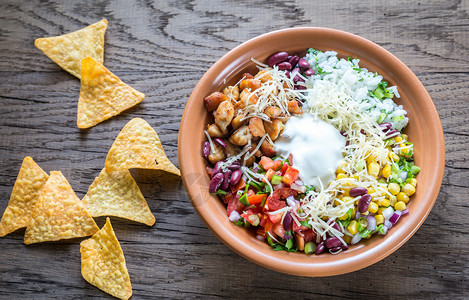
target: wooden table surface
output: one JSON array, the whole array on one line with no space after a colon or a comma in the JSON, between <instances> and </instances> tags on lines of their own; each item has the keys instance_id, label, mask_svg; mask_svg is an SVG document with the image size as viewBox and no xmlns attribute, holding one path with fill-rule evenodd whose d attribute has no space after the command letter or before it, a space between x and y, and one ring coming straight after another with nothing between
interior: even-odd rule
<instances>
[{"instance_id":1,"label":"wooden table surface","mask_svg":"<svg viewBox=\"0 0 469 300\"><path fill-rule=\"evenodd\" d=\"M405 245L383 260L365 269L348 274L326 278L303 278L278 273L256 265L232 252L207 229L192 207L179 177L153 171L136 170L132 172L157 220L153 228L113 217L112 222L125 254L133 288L133 299L168 298L338 298L366 298L413 299L418 298L469 299L469 243L468 222L469 162L467 158L469 139L469 1L444 0L434 1L270 1L266 0L252 1L27 1L1 0L0 8L0 213L5 209L23 158L30 154L45 171L61 170L81 199L103 166L107 152L119 131L133 117L143 117L157 130L170 160L177 165L177 142L179 123L188 97L202 75L218 58L237 45L260 34L278 29L299 26L329 27L354 33L375 42L394 54L412 69L425 86L437 107L445 133L446 151L445 177L434 208L420 229ZM61 69L33 45L35 38L57 35L77 30L103 18L109 21L105 42L105 65L121 79L146 95L143 103L86 131L76 128L76 109L80 86L79 80ZM24 229L0 239L0 299L60 298L113 298L86 282L80 274L79 242L83 239L25 246L23 242ZM98 226L104 225L104 218L97 218Z\"/></svg>"}]
</instances>

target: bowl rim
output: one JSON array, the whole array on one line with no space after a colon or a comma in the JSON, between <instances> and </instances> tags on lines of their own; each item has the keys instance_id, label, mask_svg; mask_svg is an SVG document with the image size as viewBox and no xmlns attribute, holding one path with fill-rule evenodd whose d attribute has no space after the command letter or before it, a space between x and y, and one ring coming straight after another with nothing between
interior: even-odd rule
<instances>
[{"instance_id":1,"label":"bowl rim","mask_svg":"<svg viewBox=\"0 0 469 300\"><path fill-rule=\"evenodd\" d=\"M280 272L295 275L313 277L338 275L362 269L383 259L401 247L420 227L430 212L437 198L443 180L445 155L443 129L437 111L431 98L421 82L413 72L393 54L380 46L360 36L340 30L318 27L296 27L282 29L262 34L247 41L233 48L214 63L199 81L188 99L181 121L178 140L178 158L184 186L194 208L207 227L226 245L240 255L264 267ZM194 147L185 141L191 131L192 126L188 120L191 109L200 100L196 95L208 77L213 76L216 69L222 66L229 68L239 52L247 51L253 45L260 45L275 36L290 35L295 34L299 35L304 34L326 34L331 37L345 40L363 47L369 47L369 51L375 52L377 57L386 57L389 61L390 69L400 71L400 77L413 83L424 100L421 104L433 121L428 124L438 143L438 150L435 154L435 168L431 177L432 187L424 194L428 196L426 208L418 211L418 217L413 227L401 228L396 237L390 241L383 239L375 248L380 251L368 258L369 250L364 250L354 255L341 259L323 262L317 262L313 259L307 263L292 259L292 254L282 251L283 255L277 255L281 252L267 253L262 251L265 247L257 247L254 241L247 246L240 241L239 236L230 229L225 231L227 217L225 212L224 220L219 216L214 216L208 208L214 209L209 200L214 197L200 190L201 186L194 184L193 179L187 177L197 173L202 174L206 170L196 170L191 158L185 152ZM201 157L199 150L190 150Z\"/></svg>"}]
</instances>

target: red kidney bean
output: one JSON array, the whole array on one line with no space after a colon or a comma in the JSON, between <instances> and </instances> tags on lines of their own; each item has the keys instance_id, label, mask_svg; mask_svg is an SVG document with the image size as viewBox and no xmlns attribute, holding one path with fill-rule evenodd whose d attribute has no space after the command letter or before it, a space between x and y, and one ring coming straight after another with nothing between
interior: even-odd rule
<instances>
[{"instance_id":1,"label":"red kidney bean","mask_svg":"<svg viewBox=\"0 0 469 300\"><path fill-rule=\"evenodd\" d=\"M239 167L241 167L239 162L237 161L234 162L229 166L227 168L232 171L236 171L237 170L241 168Z\"/></svg>"},{"instance_id":2,"label":"red kidney bean","mask_svg":"<svg viewBox=\"0 0 469 300\"><path fill-rule=\"evenodd\" d=\"M220 188L225 191L227 191L230 185L230 181L232 173L232 171L231 170L227 170L224 174L224 177L223 182Z\"/></svg>"},{"instance_id":3,"label":"red kidney bean","mask_svg":"<svg viewBox=\"0 0 469 300\"><path fill-rule=\"evenodd\" d=\"M273 67L273 66L285 61L289 55L287 54L289 53L282 51L284 52L279 52L275 54L274 54L268 59L267 64L270 66L268 67Z\"/></svg>"},{"instance_id":4,"label":"red kidney bean","mask_svg":"<svg viewBox=\"0 0 469 300\"><path fill-rule=\"evenodd\" d=\"M223 161L220 161L216 163L213 169L212 173L212 177L218 173L222 172L221 171L221 167L220 166L222 162Z\"/></svg>"},{"instance_id":5,"label":"red kidney bean","mask_svg":"<svg viewBox=\"0 0 469 300\"><path fill-rule=\"evenodd\" d=\"M399 135L399 131L398 130L390 129L386 132L386 137L389 138Z\"/></svg>"},{"instance_id":6,"label":"red kidney bean","mask_svg":"<svg viewBox=\"0 0 469 300\"><path fill-rule=\"evenodd\" d=\"M339 246L342 244L340 240L336 237L328 237L330 238L326 239L325 244L326 248L328 248L330 249L334 247Z\"/></svg>"},{"instance_id":7,"label":"red kidney bean","mask_svg":"<svg viewBox=\"0 0 469 300\"><path fill-rule=\"evenodd\" d=\"M388 122L384 122L386 123L382 123L378 125L381 127L382 131L386 131L390 129L391 129L392 125L392 124Z\"/></svg>"},{"instance_id":8,"label":"red kidney bean","mask_svg":"<svg viewBox=\"0 0 469 300\"><path fill-rule=\"evenodd\" d=\"M359 210L360 213L364 213L367 211L372 198L371 195L367 194L363 194L359 200L358 206Z\"/></svg>"},{"instance_id":9,"label":"red kidney bean","mask_svg":"<svg viewBox=\"0 0 469 300\"><path fill-rule=\"evenodd\" d=\"M295 85L295 89L300 90L305 90L306 88L306 86L300 85Z\"/></svg>"},{"instance_id":10,"label":"red kidney bean","mask_svg":"<svg viewBox=\"0 0 469 300\"><path fill-rule=\"evenodd\" d=\"M299 60L299 57L295 55L288 59L288 62L292 65L290 66L295 67L297 64Z\"/></svg>"},{"instance_id":11,"label":"red kidney bean","mask_svg":"<svg viewBox=\"0 0 469 300\"><path fill-rule=\"evenodd\" d=\"M204 158L208 158L208 157L210 153L210 144L209 142L205 142L203 148L203 154Z\"/></svg>"},{"instance_id":12,"label":"red kidney bean","mask_svg":"<svg viewBox=\"0 0 469 300\"><path fill-rule=\"evenodd\" d=\"M294 82L298 81L299 78L301 78L297 75L300 74L300 69L296 67L297 68L294 68L291 72L292 76L293 74L295 75L293 79Z\"/></svg>"},{"instance_id":13,"label":"red kidney bean","mask_svg":"<svg viewBox=\"0 0 469 300\"><path fill-rule=\"evenodd\" d=\"M286 70L285 71L285 75L288 77L290 77L290 71Z\"/></svg>"},{"instance_id":14,"label":"red kidney bean","mask_svg":"<svg viewBox=\"0 0 469 300\"><path fill-rule=\"evenodd\" d=\"M214 141L218 144L225 149L227 145L226 145L225 141L224 141L220 138L215 138Z\"/></svg>"},{"instance_id":15,"label":"red kidney bean","mask_svg":"<svg viewBox=\"0 0 469 300\"><path fill-rule=\"evenodd\" d=\"M302 103L300 100L297 100L299 108L300 107L304 106L303 105L303 101Z\"/></svg>"},{"instance_id":16,"label":"red kidney bean","mask_svg":"<svg viewBox=\"0 0 469 300\"><path fill-rule=\"evenodd\" d=\"M310 76L314 75L314 70L310 68L304 71L305 75Z\"/></svg>"},{"instance_id":17,"label":"red kidney bean","mask_svg":"<svg viewBox=\"0 0 469 300\"><path fill-rule=\"evenodd\" d=\"M340 246L343 250L347 250L349 248L348 244L344 244L342 242Z\"/></svg>"},{"instance_id":18,"label":"red kidney bean","mask_svg":"<svg viewBox=\"0 0 469 300\"><path fill-rule=\"evenodd\" d=\"M369 191L366 188L362 187L354 187L356 188L352 188L349 192L349 194L351 197L355 197L360 196L367 193Z\"/></svg>"},{"instance_id":19,"label":"red kidney bean","mask_svg":"<svg viewBox=\"0 0 469 300\"><path fill-rule=\"evenodd\" d=\"M286 231L290 231L292 229L292 225L293 219L290 212L287 212L284 218L283 223L284 228Z\"/></svg>"},{"instance_id":20,"label":"red kidney bean","mask_svg":"<svg viewBox=\"0 0 469 300\"><path fill-rule=\"evenodd\" d=\"M237 184L240 180L242 176L242 172L241 170L238 170L234 171L231 175L230 181L233 186Z\"/></svg>"},{"instance_id":21,"label":"red kidney bean","mask_svg":"<svg viewBox=\"0 0 469 300\"><path fill-rule=\"evenodd\" d=\"M291 70L292 67L290 63L288 62L282 62L277 65L279 70Z\"/></svg>"},{"instance_id":22,"label":"red kidney bean","mask_svg":"<svg viewBox=\"0 0 469 300\"><path fill-rule=\"evenodd\" d=\"M318 255L322 253L323 251L324 253L325 247L324 242L321 242L321 243L317 245L315 252L316 255Z\"/></svg>"},{"instance_id":23,"label":"red kidney bean","mask_svg":"<svg viewBox=\"0 0 469 300\"><path fill-rule=\"evenodd\" d=\"M215 193L219 188L222 184L224 179L224 174L222 173L218 173L213 176L211 181L209 185L209 192L211 193Z\"/></svg>"},{"instance_id":24,"label":"red kidney bean","mask_svg":"<svg viewBox=\"0 0 469 300\"><path fill-rule=\"evenodd\" d=\"M303 69L308 69L310 66L309 62L306 59L302 58L303 59L299 59L298 64L299 67Z\"/></svg>"},{"instance_id":25,"label":"red kidney bean","mask_svg":"<svg viewBox=\"0 0 469 300\"><path fill-rule=\"evenodd\" d=\"M337 224L334 220L331 224L333 228L341 232L342 232L340 225L338 224Z\"/></svg>"},{"instance_id":26,"label":"red kidney bean","mask_svg":"<svg viewBox=\"0 0 469 300\"><path fill-rule=\"evenodd\" d=\"M332 252L330 253L335 252L336 252L342 249L341 246L334 246L336 247L329 248L329 252Z\"/></svg>"}]
</instances>

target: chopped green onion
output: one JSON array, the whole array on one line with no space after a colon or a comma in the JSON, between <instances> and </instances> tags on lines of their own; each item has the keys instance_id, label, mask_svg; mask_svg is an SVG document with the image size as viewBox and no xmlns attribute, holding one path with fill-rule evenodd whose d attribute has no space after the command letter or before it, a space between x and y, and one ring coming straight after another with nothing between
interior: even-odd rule
<instances>
[{"instance_id":1,"label":"chopped green onion","mask_svg":"<svg viewBox=\"0 0 469 300\"><path fill-rule=\"evenodd\" d=\"M413 175L417 175L420 171L420 168L417 166L414 165L410 167L410 171Z\"/></svg>"},{"instance_id":2,"label":"chopped green onion","mask_svg":"<svg viewBox=\"0 0 469 300\"><path fill-rule=\"evenodd\" d=\"M358 219L358 225L359 231L361 231L365 230L368 224L367 219L363 217L362 217Z\"/></svg>"},{"instance_id":3,"label":"chopped green onion","mask_svg":"<svg viewBox=\"0 0 469 300\"><path fill-rule=\"evenodd\" d=\"M307 242L306 244L305 242L304 250L305 254L311 254L315 252L316 248L316 244L313 242Z\"/></svg>"},{"instance_id":4,"label":"chopped green onion","mask_svg":"<svg viewBox=\"0 0 469 300\"><path fill-rule=\"evenodd\" d=\"M285 246L289 251L293 246L293 238L289 239L288 239L285 245Z\"/></svg>"},{"instance_id":5,"label":"chopped green onion","mask_svg":"<svg viewBox=\"0 0 469 300\"><path fill-rule=\"evenodd\" d=\"M248 206L249 204L248 199L247 201L247 196L245 193L243 196L239 198L239 203L240 201L243 205Z\"/></svg>"},{"instance_id":6,"label":"chopped green onion","mask_svg":"<svg viewBox=\"0 0 469 300\"><path fill-rule=\"evenodd\" d=\"M228 193L220 189L218 190L214 193L209 193L212 195L221 195L219 196L225 195Z\"/></svg>"},{"instance_id":7,"label":"chopped green onion","mask_svg":"<svg viewBox=\"0 0 469 300\"><path fill-rule=\"evenodd\" d=\"M277 185L281 183L283 179L283 177L278 175L273 175L271 181L272 185Z\"/></svg>"},{"instance_id":8,"label":"chopped green onion","mask_svg":"<svg viewBox=\"0 0 469 300\"><path fill-rule=\"evenodd\" d=\"M300 224L306 227L311 228L311 225L306 221L300 221Z\"/></svg>"},{"instance_id":9,"label":"chopped green onion","mask_svg":"<svg viewBox=\"0 0 469 300\"><path fill-rule=\"evenodd\" d=\"M363 238L365 238L372 232L369 230L364 230L360 232L359 231L359 236Z\"/></svg>"},{"instance_id":10,"label":"chopped green onion","mask_svg":"<svg viewBox=\"0 0 469 300\"><path fill-rule=\"evenodd\" d=\"M255 187L258 191L262 191L263 189L260 185L254 182L251 182L247 185Z\"/></svg>"},{"instance_id":11,"label":"chopped green onion","mask_svg":"<svg viewBox=\"0 0 469 300\"><path fill-rule=\"evenodd\" d=\"M378 124L380 124L386 119L387 115L386 113L381 113L378 118L377 121Z\"/></svg>"},{"instance_id":12,"label":"chopped green onion","mask_svg":"<svg viewBox=\"0 0 469 300\"><path fill-rule=\"evenodd\" d=\"M382 90L378 88L374 91L374 94L376 97L377 98L380 100L384 98L384 94Z\"/></svg>"}]
</instances>

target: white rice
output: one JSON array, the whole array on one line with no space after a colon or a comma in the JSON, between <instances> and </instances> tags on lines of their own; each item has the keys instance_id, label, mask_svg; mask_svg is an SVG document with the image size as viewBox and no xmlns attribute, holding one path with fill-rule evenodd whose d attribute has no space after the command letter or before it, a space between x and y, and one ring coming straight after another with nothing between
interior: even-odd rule
<instances>
[{"instance_id":1,"label":"white rice","mask_svg":"<svg viewBox=\"0 0 469 300\"><path fill-rule=\"evenodd\" d=\"M359 59L351 59L350 61L345 59L338 59L336 51L329 51L323 52L319 51L316 53L308 53L305 58L311 65L316 74L307 80L306 85L314 89L315 82L319 80L331 82L338 86L339 91L346 93L350 98L359 103L364 114L368 114L372 120L377 121L382 113L386 113L386 118L379 123L387 122L391 123L393 128L400 131L408 124L407 112L403 109L402 105L397 105L392 99L388 98L379 99L369 95L369 91L373 92L377 88L383 77L358 66ZM393 91L395 97L400 98L397 87L393 86L386 89Z\"/></svg>"}]
</instances>

